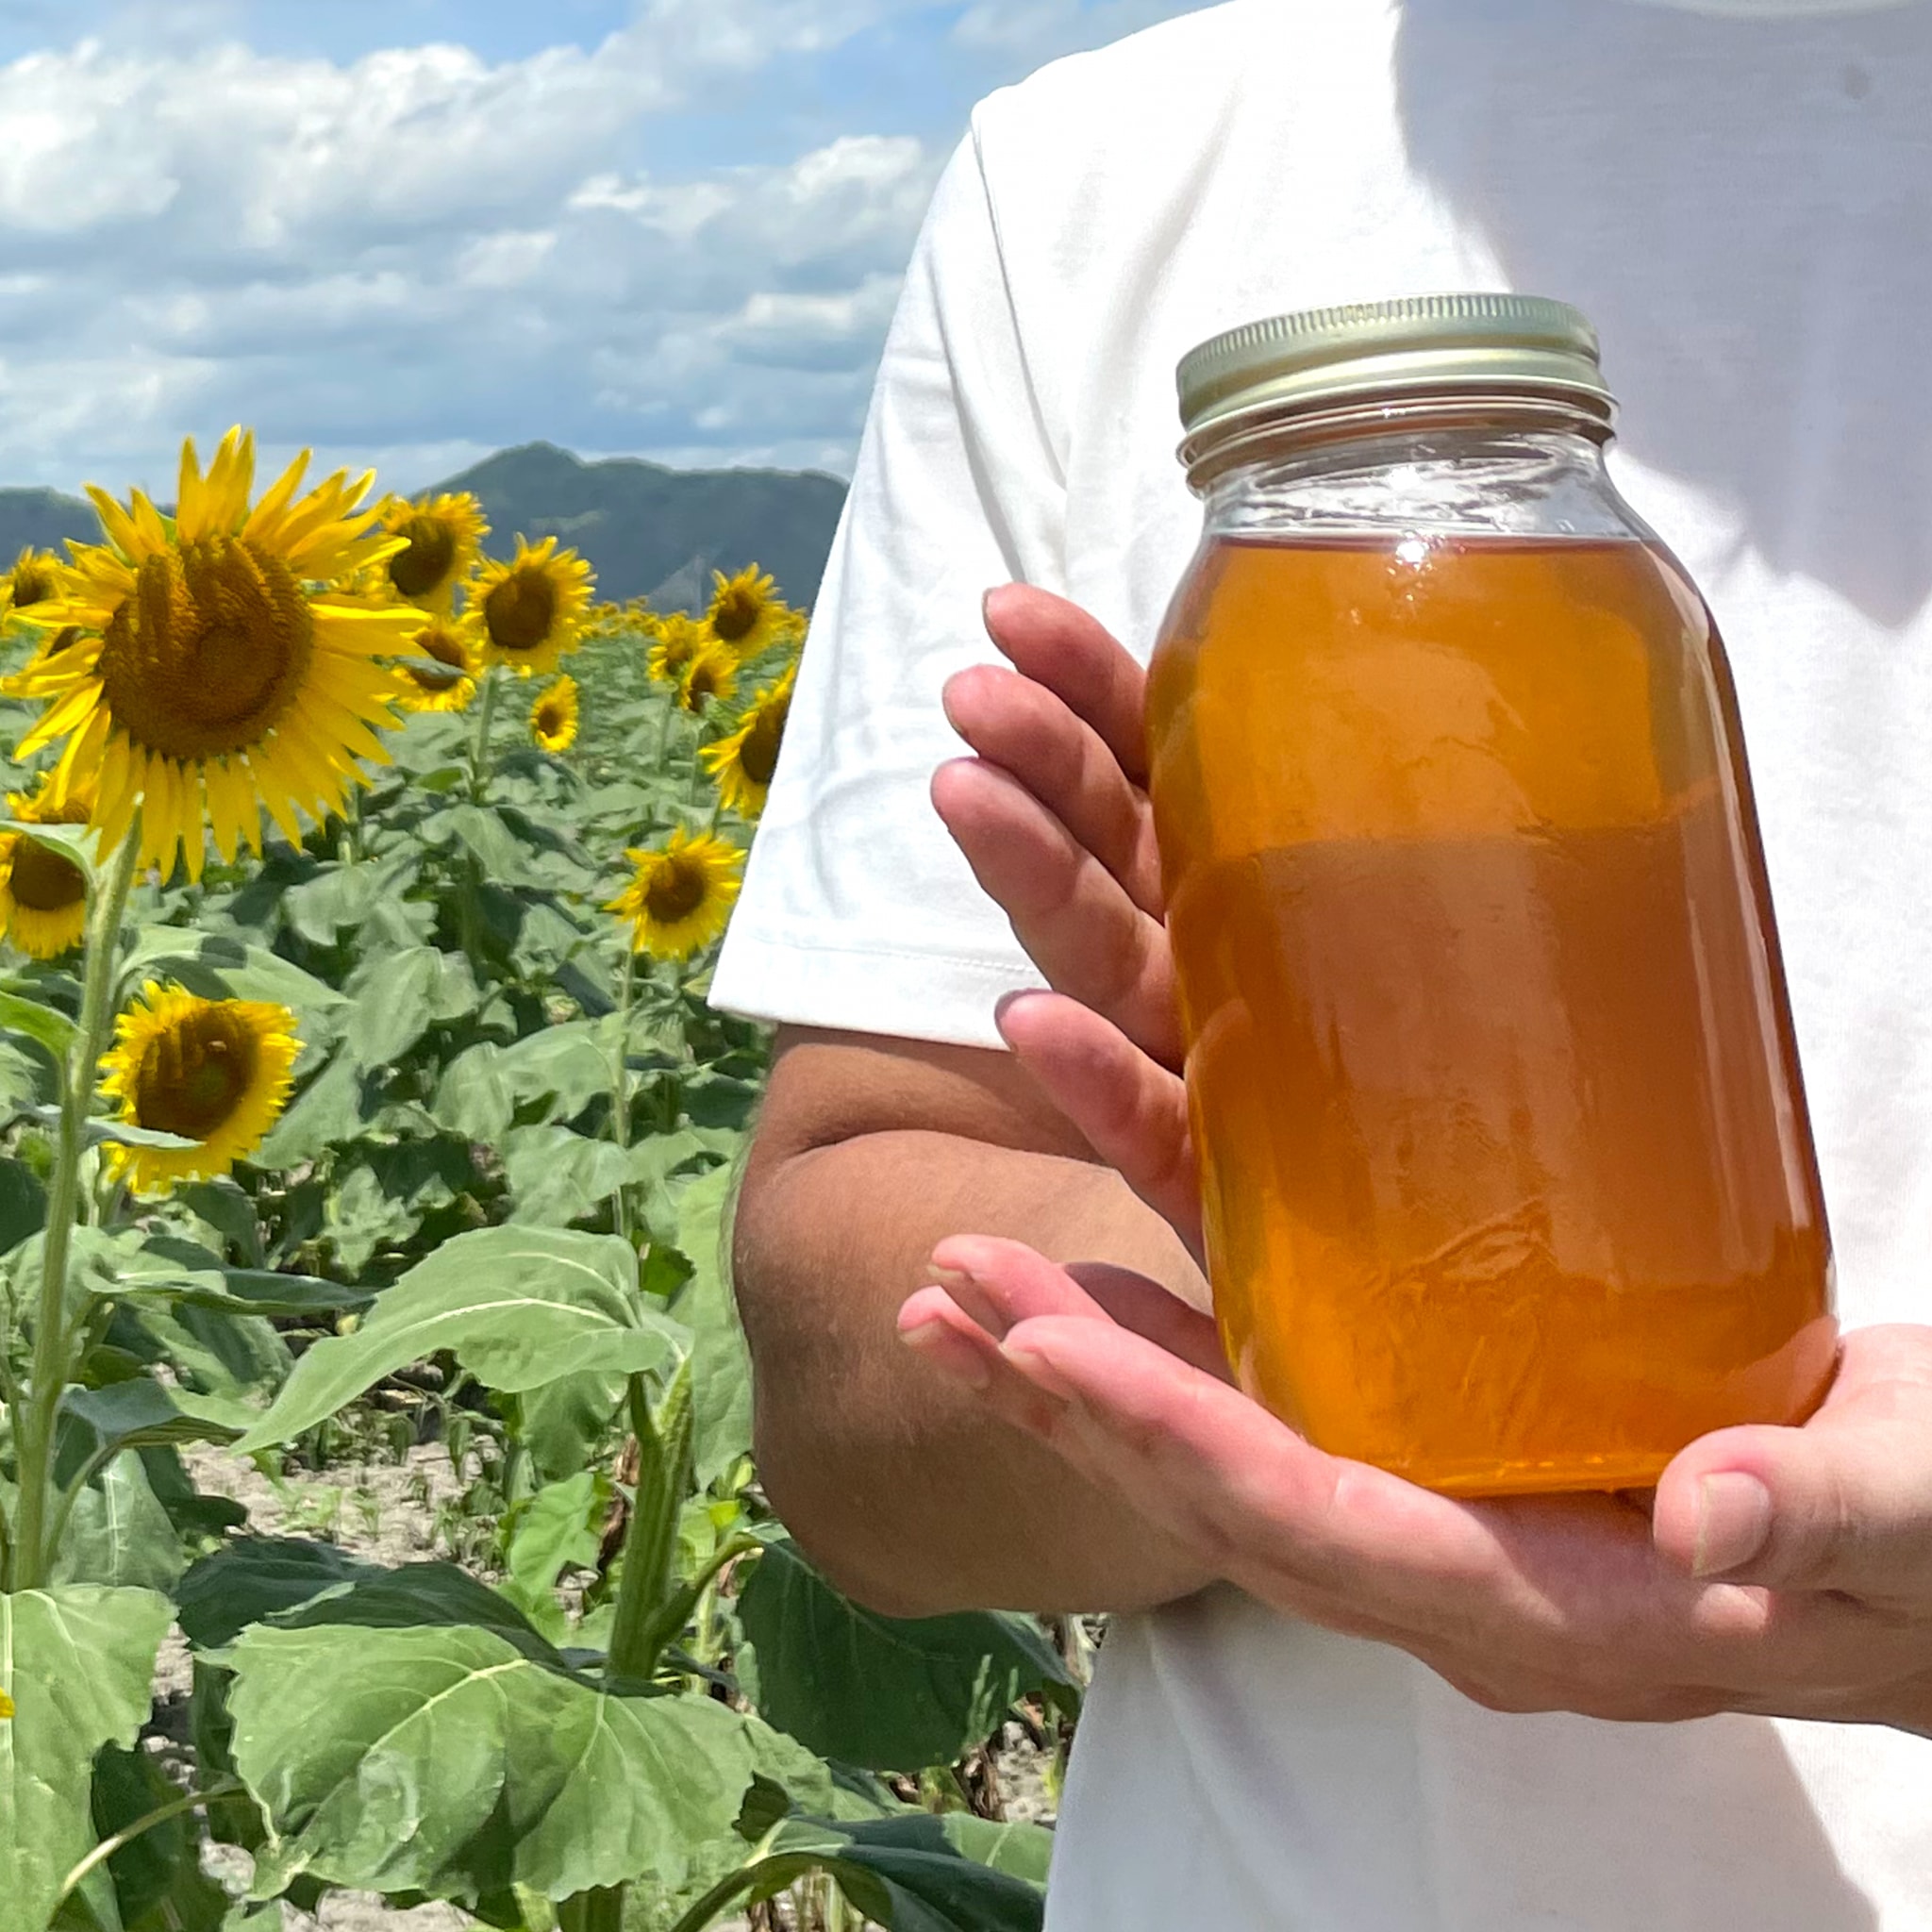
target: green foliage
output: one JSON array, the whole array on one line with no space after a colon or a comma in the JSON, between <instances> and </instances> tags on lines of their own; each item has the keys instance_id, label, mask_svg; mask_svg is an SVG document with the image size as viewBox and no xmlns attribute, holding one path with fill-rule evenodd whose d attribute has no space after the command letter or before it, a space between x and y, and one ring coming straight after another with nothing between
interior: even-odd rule
<instances>
[{"instance_id":1,"label":"green foliage","mask_svg":"<svg viewBox=\"0 0 1932 1932\"><path fill-rule=\"evenodd\" d=\"M0 1889L0 1932L42 1932L70 1871L92 1843L91 1807L93 1757L104 1745L132 1746L149 1708L154 1663L172 1614L166 1597L145 1590L75 1585L0 1595L0 1689L11 1700L15 1715L0 1724L0 1843L8 1846L8 1883Z\"/></svg>"},{"instance_id":2,"label":"green foliage","mask_svg":"<svg viewBox=\"0 0 1932 1932\"><path fill-rule=\"evenodd\" d=\"M825 1757L882 1770L911 1771L961 1757L998 1725L1002 1714L1024 1693L1049 1690L1073 1694L1076 1690L1059 1657L1026 1619L995 1613L965 1613L922 1620L886 1619L836 1592L788 1539L768 1545L740 1597L738 1612L749 1649L740 1665L748 1691L772 1722Z\"/></svg>"},{"instance_id":3,"label":"green foliage","mask_svg":"<svg viewBox=\"0 0 1932 1932\"><path fill-rule=\"evenodd\" d=\"M715 805L696 750L732 719L687 714L647 678L636 628L606 626L569 665L587 693L581 739L561 759L527 743L527 689L498 674L495 716L416 716L350 817L202 877L134 884L118 942L79 965L12 960L0 969L0 1683L19 1707L0 1724L0 1842L14 1850L1 1931L277 1932L283 1901L310 1912L332 1885L448 1901L513 1932L685 1932L802 1885L895 1932L1035 1932L1049 1835L947 1810L964 1786L949 1769L988 1746L1021 1704L1030 1724L1078 1696L1054 1648L1021 1617L892 1622L841 1599L784 1536L755 1479L749 1363L727 1283L731 1187L767 1064L764 1034L705 1005L706 962L636 962L605 905L625 878L624 850L687 822L750 833ZM89 1034L150 979L290 1008L301 1041L292 1100L251 1158L159 1200L133 1199L110 1178L103 1146L143 1131L60 1110L84 1087ZM440 1560L384 1567L339 1545L357 1515L330 1463L406 1456L434 1441L456 1482L435 1509ZM193 1689L167 1726L186 1749L187 1801L149 1750L156 1649L172 1619L191 1648ZM254 1534L243 1507L195 1484L222 1457L263 1475L284 1504L282 1535ZM248 1898L233 1899L201 1867L211 1838L250 1855ZM40 1481L46 1505L34 1555L18 1546L23 1487ZM746 672L746 694L783 662L784 647ZM113 854L97 856L97 897L115 891ZM0 694L0 730L26 714Z\"/></svg>"}]
</instances>

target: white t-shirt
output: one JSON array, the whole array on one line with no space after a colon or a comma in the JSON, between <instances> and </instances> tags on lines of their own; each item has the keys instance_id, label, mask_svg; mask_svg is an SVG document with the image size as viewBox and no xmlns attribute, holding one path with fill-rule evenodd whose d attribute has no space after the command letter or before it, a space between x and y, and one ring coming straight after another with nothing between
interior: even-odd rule
<instances>
[{"instance_id":1,"label":"white t-shirt","mask_svg":"<svg viewBox=\"0 0 1932 1932\"><path fill-rule=\"evenodd\" d=\"M1932 2L1807 17L1730 16L1592 0L1239 0L1053 67L986 101L939 190L907 282L806 656L782 760L712 995L741 1012L834 1027L991 1045L993 1000L1034 975L928 808L929 772L958 749L939 708L943 677L991 654L978 620L982 590L1015 577L1074 596L1144 656L1200 527L1176 463L1173 366L1186 348L1228 325L1285 309L1444 290L1507 288L1569 299L1596 322L1625 426L1612 463L1626 495L1685 561L1716 610L1736 672L1849 1324L1932 1317ZM1657 1727L1485 1713L1397 1650L1305 1626L1226 1590L1113 1625L1074 1758L1050 1897L1053 1932L1897 1932L1932 1925L1932 1743L1885 1729L1724 1718Z\"/></svg>"}]
</instances>

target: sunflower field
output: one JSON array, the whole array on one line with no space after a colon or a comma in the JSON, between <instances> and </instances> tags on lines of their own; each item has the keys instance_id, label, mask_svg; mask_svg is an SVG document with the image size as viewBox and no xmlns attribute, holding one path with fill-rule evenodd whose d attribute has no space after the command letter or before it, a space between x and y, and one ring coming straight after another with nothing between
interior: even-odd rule
<instances>
[{"instance_id":1,"label":"sunflower field","mask_svg":"<svg viewBox=\"0 0 1932 1932\"><path fill-rule=\"evenodd\" d=\"M588 566L554 537L494 547L474 499L375 497L370 477L257 479L251 438L231 431L205 471L188 444L173 507L93 491L101 542L21 558L0 582L0 746L12 748L0 836L0 1932L268 1932L342 1889L534 1932L693 1932L722 1923L827 1932L1023 1932L1040 1925L1049 1831L1005 1817L996 1746L1028 1747L1051 1781L1079 1701L1084 1633L992 1613L895 1623L842 1599L773 1519L750 1456L750 1379L724 1275L733 1166L761 1087L766 1037L703 1000L784 730L804 622L755 565L718 581L703 615L598 605ZM427 1559L385 1565L345 1548L328 1524L252 1525L232 1474L282 1487L342 1460L441 1455L454 1491Z\"/></svg>"}]
</instances>

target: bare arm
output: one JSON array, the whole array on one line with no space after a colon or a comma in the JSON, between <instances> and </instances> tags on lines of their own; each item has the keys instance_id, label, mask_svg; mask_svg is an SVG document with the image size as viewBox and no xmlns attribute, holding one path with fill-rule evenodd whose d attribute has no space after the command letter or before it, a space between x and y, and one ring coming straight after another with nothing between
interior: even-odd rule
<instances>
[{"instance_id":1,"label":"bare arm","mask_svg":"<svg viewBox=\"0 0 1932 1932\"><path fill-rule=\"evenodd\" d=\"M894 1324L902 1303L931 1276L927 1259L938 1241L966 1230L1010 1236L1057 1259L1119 1263L1198 1302L1206 1289L1175 1233L1094 1157L1007 1054L861 1036L786 1029L749 1160L735 1226L736 1289L757 1370L757 1447L761 1475L783 1519L840 1586L886 1613L913 1616L986 1606L1049 1610L1144 1607L1187 1593L1211 1580L1202 1567L1111 1493L1085 1484L1054 1456L900 1341Z\"/></svg>"}]
</instances>

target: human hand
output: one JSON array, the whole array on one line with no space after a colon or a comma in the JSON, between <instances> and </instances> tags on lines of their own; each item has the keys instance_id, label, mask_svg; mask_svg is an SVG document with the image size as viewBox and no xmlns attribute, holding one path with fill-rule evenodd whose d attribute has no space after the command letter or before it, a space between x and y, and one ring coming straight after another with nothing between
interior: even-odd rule
<instances>
[{"instance_id":1,"label":"human hand","mask_svg":"<svg viewBox=\"0 0 1932 1932\"><path fill-rule=\"evenodd\" d=\"M1820 1411L1801 1428L1739 1427L1709 1434L1681 1452L1660 1479L1653 1501L1614 1494L1457 1502L1318 1450L1229 1386L1211 1324L1124 1270L1060 1268L1015 1242L960 1236L934 1250L935 1281L904 1305L900 1331L998 1415L1034 1434L1091 1482L1112 1488L1210 1573L1289 1615L1407 1650L1485 1707L1659 1722L1729 1711L1888 1724L1932 1734L1932 1327L1895 1325L1848 1334L1838 1378Z\"/></svg>"},{"instance_id":2,"label":"human hand","mask_svg":"<svg viewBox=\"0 0 1932 1932\"><path fill-rule=\"evenodd\" d=\"M941 765L932 781L933 803L985 890L1005 910L1019 941L1055 991L1009 999L997 1015L1002 1037L1057 1107L1201 1257L1199 1182L1190 1138L1174 983L1151 811L1145 791L1144 673L1096 620L1067 600L1012 584L988 593L984 613L989 634L1014 669L978 665L950 678L942 695L949 720L975 756Z\"/></svg>"}]
</instances>

